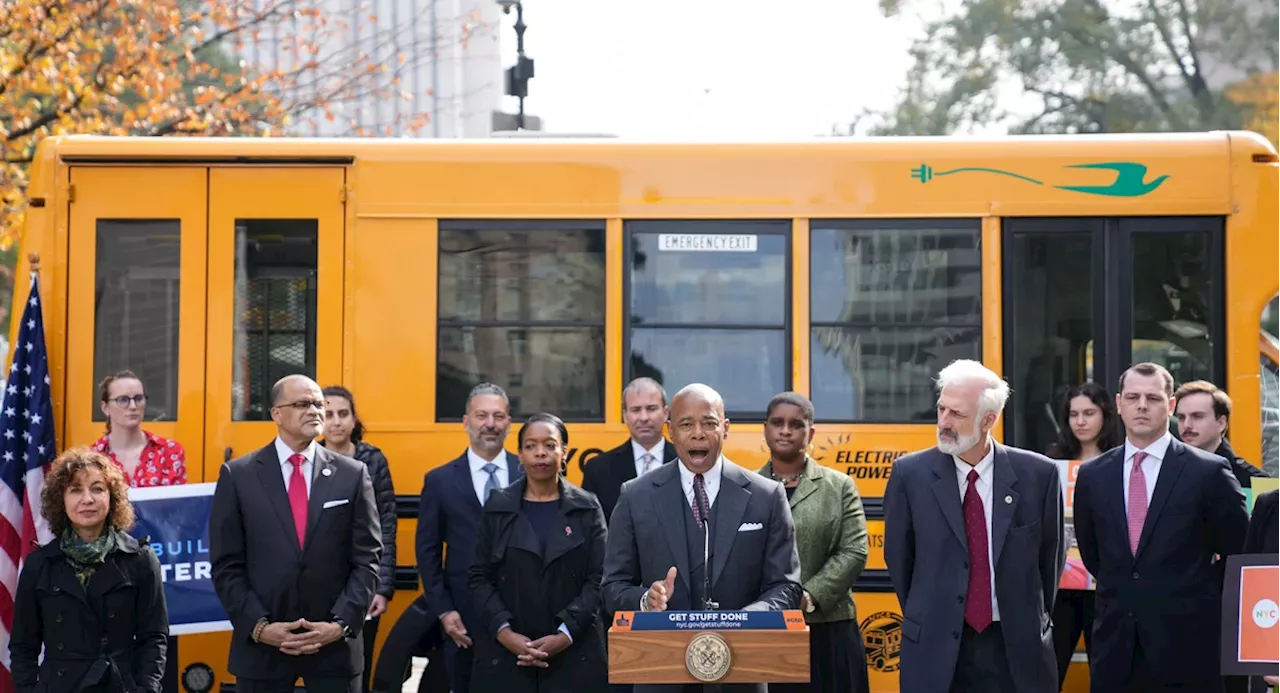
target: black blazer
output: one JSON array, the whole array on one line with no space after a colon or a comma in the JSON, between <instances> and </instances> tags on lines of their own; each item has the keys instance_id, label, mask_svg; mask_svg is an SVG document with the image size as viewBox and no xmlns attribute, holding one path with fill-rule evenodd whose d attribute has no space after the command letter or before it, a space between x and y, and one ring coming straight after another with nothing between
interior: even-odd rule
<instances>
[{"instance_id":1,"label":"black blazer","mask_svg":"<svg viewBox=\"0 0 1280 693\"><path fill-rule=\"evenodd\" d=\"M622 445L600 454L588 462L584 468L582 489L597 495L607 523L609 522L621 492L621 485L637 477L632 441L629 437ZM677 458L673 443L664 439L660 463L665 464Z\"/></svg>"},{"instance_id":2,"label":"black blazer","mask_svg":"<svg viewBox=\"0 0 1280 693\"><path fill-rule=\"evenodd\" d=\"M1219 645L1223 561L1214 558L1242 552L1248 521L1242 489L1226 460L1172 439L1161 465L1135 557L1130 550L1124 484L1124 444L1082 465L1075 485L1074 518L1076 537L1084 564L1097 581L1090 664L1093 692L1123 690L1131 669L1135 644L1140 644L1148 660L1157 663L1155 674L1165 683L1188 685L1197 690L1221 690L1219 659L1205 654L1217 652Z\"/></svg>"},{"instance_id":3,"label":"black blazer","mask_svg":"<svg viewBox=\"0 0 1280 693\"><path fill-rule=\"evenodd\" d=\"M596 497L561 479L559 516L550 533L545 553L521 506L527 478L523 477L489 497L480 522L475 556L469 571L469 591L481 630L472 633L476 649L471 690L542 693L561 691L570 693L608 690L607 667L601 624L598 619L607 531L603 513ZM519 634L535 639L556 633L562 623L569 629L572 645L550 660L548 669L517 666L516 658L497 641L498 628L506 622Z\"/></svg>"},{"instance_id":4,"label":"black blazer","mask_svg":"<svg viewBox=\"0 0 1280 693\"><path fill-rule=\"evenodd\" d=\"M1277 512L1277 498L1280 492L1273 490L1258 495L1255 500L1251 518L1248 525L1246 538L1243 553L1280 553L1280 517Z\"/></svg>"},{"instance_id":5,"label":"black blazer","mask_svg":"<svg viewBox=\"0 0 1280 693\"><path fill-rule=\"evenodd\" d=\"M17 693L30 693L37 689L51 693L68 693L82 689L116 693L159 693L166 664L168 621L160 565L153 551L130 536L118 531L114 533L117 547L94 573L85 589L78 581L56 538L30 554L21 572L14 602L14 620L10 644L12 680ZM44 661L36 663L44 645ZM100 661L108 666L93 668Z\"/></svg>"},{"instance_id":6,"label":"black blazer","mask_svg":"<svg viewBox=\"0 0 1280 693\"><path fill-rule=\"evenodd\" d=\"M959 655L965 608L964 599L969 581L967 536L964 527L961 492L954 458L934 448L901 457L894 464L885 493L885 561L903 611L900 680L902 693L929 693L949 690ZM1049 693L1058 691L1058 679L1050 619L1065 557L1063 499L1057 464L1039 454L994 443L990 541L996 598L1010 675L1019 693Z\"/></svg>"},{"instance_id":7,"label":"black blazer","mask_svg":"<svg viewBox=\"0 0 1280 693\"><path fill-rule=\"evenodd\" d=\"M458 610L469 633L479 628L474 619L468 595L468 571L475 553L476 533L482 509L473 484L467 453L465 450L460 457L427 473L424 477L415 536L416 556L428 612L437 619L444 613ZM524 475L517 456L506 451L508 478L512 483Z\"/></svg>"},{"instance_id":8,"label":"black blazer","mask_svg":"<svg viewBox=\"0 0 1280 693\"><path fill-rule=\"evenodd\" d=\"M381 534L371 479L366 464L316 445L304 547L300 548L274 441L263 449L222 465L213 498L209 528L213 583L217 594L234 627L228 670L237 677L282 679L303 676L353 676L363 671L363 639L358 636L377 584ZM354 636L332 643L313 655L293 656L252 640L252 631L261 617L277 623L302 618L313 621L343 620Z\"/></svg>"}]
</instances>

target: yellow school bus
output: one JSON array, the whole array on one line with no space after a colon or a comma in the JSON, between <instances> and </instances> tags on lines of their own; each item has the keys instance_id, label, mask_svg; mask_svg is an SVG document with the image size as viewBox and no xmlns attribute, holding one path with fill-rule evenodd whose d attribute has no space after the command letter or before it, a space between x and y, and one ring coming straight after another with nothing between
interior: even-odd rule
<instances>
[{"instance_id":1,"label":"yellow school bus","mask_svg":"<svg viewBox=\"0 0 1280 693\"><path fill-rule=\"evenodd\" d=\"M280 375L298 372L354 390L369 440L387 452L399 498L401 587L379 634L381 670L398 667L428 624L415 610L414 519L423 473L462 454L467 443L460 421L468 388L486 380L507 388L516 418L546 409L571 422L570 480L597 454L625 441L620 392L631 377L654 376L671 392L695 380L721 391L733 425L726 454L750 468L763 464L762 411L773 394L792 389L812 398L819 418L813 456L853 477L866 498L873 553L855 594L875 691L896 691L901 616L884 566L881 494L896 457L934 444L934 373L955 358L977 358L1009 379L1014 394L996 435L1006 442L1041 451L1053 438L1064 391L1088 377L1110 386L1135 357L1163 361L1180 381L1204 377L1225 387L1236 402L1231 439L1240 455L1261 461L1264 417L1264 377L1275 383L1275 350L1259 349L1259 323L1277 292L1277 155L1265 139L1246 131L1203 134L994 138L830 138L784 143L669 144L571 138L486 141L50 137L33 161L19 275L26 276L28 253L39 254L59 443L92 443L104 430L93 384L120 367L139 372L149 391L149 428L186 445L191 482L215 481L220 464L269 442L268 389ZM181 636L177 668L208 663L218 685L234 683L226 672L227 633Z\"/></svg>"}]
</instances>

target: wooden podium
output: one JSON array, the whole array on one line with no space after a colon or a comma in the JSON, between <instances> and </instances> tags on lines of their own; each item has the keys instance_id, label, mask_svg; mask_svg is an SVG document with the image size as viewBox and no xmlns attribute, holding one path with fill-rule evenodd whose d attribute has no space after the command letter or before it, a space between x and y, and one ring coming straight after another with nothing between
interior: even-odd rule
<instances>
[{"instance_id":1,"label":"wooden podium","mask_svg":"<svg viewBox=\"0 0 1280 693\"><path fill-rule=\"evenodd\" d=\"M708 611L616 612L608 633L609 679L612 684L771 683L810 682L810 656L809 629L800 610L783 611Z\"/></svg>"}]
</instances>

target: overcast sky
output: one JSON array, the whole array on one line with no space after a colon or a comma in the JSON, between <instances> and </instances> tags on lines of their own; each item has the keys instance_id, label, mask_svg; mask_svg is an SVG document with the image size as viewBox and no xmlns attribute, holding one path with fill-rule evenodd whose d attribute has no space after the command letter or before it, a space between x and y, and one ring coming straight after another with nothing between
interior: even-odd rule
<instances>
[{"instance_id":1,"label":"overcast sky","mask_svg":"<svg viewBox=\"0 0 1280 693\"><path fill-rule=\"evenodd\" d=\"M914 26L911 22L883 19L874 0L789 0L785 2L705 0L525 0L525 52L536 61L536 76L530 83L526 112L543 117L546 131L602 133L641 138L787 138L829 134L833 125L846 125L860 109L889 107L909 65L907 51ZM504 67L515 62L514 11L500 29ZM515 99L508 98L503 110L515 112Z\"/></svg>"}]
</instances>

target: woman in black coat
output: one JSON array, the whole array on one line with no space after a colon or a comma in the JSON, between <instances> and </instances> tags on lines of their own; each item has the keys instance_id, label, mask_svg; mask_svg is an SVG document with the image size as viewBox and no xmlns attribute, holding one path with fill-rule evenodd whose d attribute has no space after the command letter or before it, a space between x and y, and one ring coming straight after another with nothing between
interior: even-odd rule
<instances>
[{"instance_id":1,"label":"woman in black coat","mask_svg":"<svg viewBox=\"0 0 1280 693\"><path fill-rule=\"evenodd\" d=\"M159 693L166 662L168 623L160 565L152 550L126 533L135 519L127 497L129 486L119 468L104 455L85 447L65 451L53 464L42 493L42 514L56 537L28 556L17 587L10 647L12 679L17 693L69 693L76 690L109 693Z\"/></svg>"},{"instance_id":2,"label":"woman in black coat","mask_svg":"<svg viewBox=\"0 0 1280 693\"><path fill-rule=\"evenodd\" d=\"M476 554L469 573L470 594L484 631L475 634L471 691L478 693L566 692L589 693L608 690L606 656L599 614L606 538L605 518L597 498L559 477L569 436L561 419L549 414L535 414L519 429L518 442L524 477L488 496L478 529Z\"/></svg>"},{"instance_id":3,"label":"woman in black coat","mask_svg":"<svg viewBox=\"0 0 1280 693\"><path fill-rule=\"evenodd\" d=\"M369 619L362 628L364 651L363 691L370 692L376 636L380 625L380 617L386 610L389 602L395 595L396 546L398 521L394 488L387 459L380 449L363 440L364 427L357 414L353 394L342 386L330 386L323 389L325 401L325 420L323 445L330 450L359 460L367 466L372 482L381 529L382 547L379 563L379 580L368 611Z\"/></svg>"}]
</instances>

